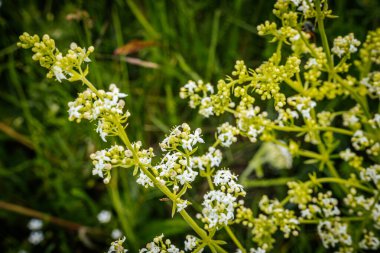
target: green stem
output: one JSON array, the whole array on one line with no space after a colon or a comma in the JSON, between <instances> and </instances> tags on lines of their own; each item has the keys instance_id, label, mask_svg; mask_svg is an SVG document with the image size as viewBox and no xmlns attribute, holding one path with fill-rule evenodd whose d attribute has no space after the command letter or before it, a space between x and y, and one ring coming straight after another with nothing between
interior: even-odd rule
<instances>
[{"instance_id":1,"label":"green stem","mask_svg":"<svg viewBox=\"0 0 380 253\"><path fill-rule=\"evenodd\" d=\"M303 86L299 84L301 83L297 81L297 82L290 79L286 79L284 80L286 84L296 91L301 94L304 94L305 92L305 90Z\"/></svg>"},{"instance_id":2,"label":"green stem","mask_svg":"<svg viewBox=\"0 0 380 253\"><path fill-rule=\"evenodd\" d=\"M373 194L374 192L373 190L369 188L358 183L353 182L349 180L343 179L341 178L329 177L327 178L319 178L315 180L308 181L308 183L335 183L347 186L351 186Z\"/></svg>"},{"instance_id":3,"label":"green stem","mask_svg":"<svg viewBox=\"0 0 380 253\"><path fill-rule=\"evenodd\" d=\"M269 187L282 185L286 185L288 182L296 180L295 178L274 178L276 179L272 179L254 180L247 180L243 182L242 182L244 186L248 188L255 187Z\"/></svg>"},{"instance_id":4,"label":"green stem","mask_svg":"<svg viewBox=\"0 0 380 253\"><path fill-rule=\"evenodd\" d=\"M331 56L330 49L324 26L324 18L323 14L321 10L321 5L320 0L316 0L315 2L316 10L316 15L318 26L319 31L321 38L323 47L326 54L329 70L329 74L333 74L334 68L334 64Z\"/></svg>"},{"instance_id":5,"label":"green stem","mask_svg":"<svg viewBox=\"0 0 380 253\"><path fill-rule=\"evenodd\" d=\"M337 217L333 217L331 218L325 219L305 220L301 219L298 221L302 224L317 224L322 221L327 220L335 220L336 218ZM339 217L339 221L350 222L358 222L363 220L364 218L365 217L360 217L354 216L356 217Z\"/></svg>"},{"instance_id":6,"label":"green stem","mask_svg":"<svg viewBox=\"0 0 380 253\"><path fill-rule=\"evenodd\" d=\"M244 253L246 253L246 250L245 249L237 238L233 232L230 228L229 226L224 226L225 231L226 231L232 240L239 249Z\"/></svg>"},{"instance_id":7,"label":"green stem","mask_svg":"<svg viewBox=\"0 0 380 253\"><path fill-rule=\"evenodd\" d=\"M196 233L202 238L203 242L207 243L207 245L209 245L211 241L211 239L203 229L199 227L197 223L193 220L185 210L183 210L179 212L183 218Z\"/></svg>"},{"instance_id":8,"label":"green stem","mask_svg":"<svg viewBox=\"0 0 380 253\"><path fill-rule=\"evenodd\" d=\"M83 79L81 79L83 83L87 85L91 90L92 91L99 97L101 97L98 91L95 87L87 78L83 77L81 78Z\"/></svg>"},{"instance_id":9,"label":"green stem","mask_svg":"<svg viewBox=\"0 0 380 253\"><path fill-rule=\"evenodd\" d=\"M318 127L314 128L315 130L328 131L329 131L342 134L351 136L355 133L353 132L345 129L334 127Z\"/></svg>"},{"instance_id":10,"label":"green stem","mask_svg":"<svg viewBox=\"0 0 380 253\"><path fill-rule=\"evenodd\" d=\"M117 180L113 180L110 185L110 191L112 202L116 212L121 224L123 230L124 230L126 238L128 238L128 241L132 248L132 249L137 250L138 244L137 238L135 236L135 232L134 234L133 229L127 220L123 211L123 204L122 204L118 190ZM117 171L116 169L113 176L117 178Z\"/></svg>"},{"instance_id":11,"label":"green stem","mask_svg":"<svg viewBox=\"0 0 380 253\"><path fill-rule=\"evenodd\" d=\"M359 103L365 114L368 119L371 118L371 115L368 108L368 104L365 96L360 96L356 90L352 87L345 83L345 81L337 74L335 74L335 78L350 94L355 101Z\"/></svg>"},{"instance_id":12,"label":"green stem","mask_svg":"<svg viewBox=\"0 0 380 253\"><path fill-rule=\"evenodd\" d=\"M307 150L298 150L296 154L298 154L298 155L310 158L319 159L317 160L322 160L322 156L320 154Z\"/></svg>"},{"instance_id":13,"label":"green stem","mask_svg":"<svg viewBox=\"0 0 380 253\"><path fill-rule=\"evenodd\" d=\"M285 126L271 125L271 129L272 128L279 131L292 132L308 132L314 130L329 131L346 135L352 136L353 134L353 132L345 129L334 127L320 127L306 128L294 126Z\"/></svg>"}]
</instances>

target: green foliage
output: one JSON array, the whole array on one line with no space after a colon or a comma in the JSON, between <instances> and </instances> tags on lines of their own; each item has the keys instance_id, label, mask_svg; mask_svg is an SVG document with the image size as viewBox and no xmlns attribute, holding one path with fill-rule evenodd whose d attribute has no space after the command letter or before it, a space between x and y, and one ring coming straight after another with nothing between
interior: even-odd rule
<instances>
[{"instance_id":1,"label":"green foliage","mask_svg":"<svg viewBox=\"0 0 380 253\"><path fill-rule=\"evenodd\" d=\"M31 61L30 55L20 50L16 51L16 44L19 34L25 31L42 34L51 34L61 48L68 48L73 40L79 45L96 47L88 76L98 88L104 88L115 82L121 90L129 95L125 105L132 114L133 120L129 122L128 131L133 140L142 140L145 146L156 146L159 138L174 125L191 120L194 126L206 125L201 117L194 115L177 96L181 86L190 79L216 80L230 72L236 59L242 59L254 66L274 51L273 44L268 44L256 35L256 25L266 19L274 4L266 1L146 1L113 1L2 1L0 23L3 36L0 41L0 49L2 90L0 94L0 143L0 189L1 193L0 218L2 225L0 229L0 252L16 252L22 248L31 252L101 252L109 244L111 229L118 227L128 235L128 248L133 252L164 230L166 236L185 235L189 230L182 220L169 218L171 207L159 199L163 197L161 193L136 186L130 172L121 170L113 176L110 187L106 187L92 176L89 155L105 146L99 139L92 124L77 125L67 121L67 103L83 88L78 85L66 85L44 78L45 73ZM378 26L379 3L375 1L347 1L334 1L333 10L341 18L326 25L328 35L355 33L356 37L364 41L365 31ZM115 49L134 39L156 42L154 46L143 49L131 56L159 66L146 64L132 65L129 57L113 55ZM257 147L244 143L233 148L225 165L231 164L242 171ZM30 232L26 226L30 217L36 217L34 210L40 211L37 217L44 220L45 241L41 244L33 247L27 240ZM296 245L304 253L311 241L303 240L278 242L287 250ZM111 223L100 225L95 216L103 209L113 210ZM273 170L265 174L271 176L286 176L286 172ZM265 192L285 194L284 187ZM32 209L22 209L7 205L7 202ZM260 196L263 191L257 190L254 195ZM54 218L64 219L63 225ZM90 227L87 232L83 232L83 227Z\"/></svg>"}]
</instances>

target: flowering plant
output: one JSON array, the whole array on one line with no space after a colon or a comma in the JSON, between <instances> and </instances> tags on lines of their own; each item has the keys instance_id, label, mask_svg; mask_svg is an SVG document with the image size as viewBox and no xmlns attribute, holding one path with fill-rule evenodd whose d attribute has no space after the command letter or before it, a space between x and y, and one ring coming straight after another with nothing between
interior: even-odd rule
<instances>
[{"instance_id":1,"label":"flowering plant","mask_svg":"<svg viewBox=\"0 0 380 253\"><path fill-rule=\"evenodd\" d=\"M270 58L255 69L250 69L241 61L237 61L233 72L224 80L219 80L216 86L200 81L190 81L180 89L180 98L188 99L190 108L199 108L199 113L205 117L220 116L230 113L234 122L225 122L215 129L215 143L209 143L207 153L198 154L198 145L205 143L200 127L194 130L186 123L174 127L160 143L161 153L158 159L152 147L144 148L140 141L131 142L126 130L130 113L124 109L126 95L119 90L115 84L111 84L108 91L97 89L86 77L89 71L90 54L95 50L92 46L85 50L73 43L65 56L56 48L54 40L45 34L41 39L36 35L23 34L18 45L24 48L32 48L33 58L48 70L47 77L60 81L79 81L88 87L73 102L69 102L69 120L79 122L83 119L96 122L96 131L105 143L111 135L119 137L122 143L112 145L91 155L94 167L92 173L102 178L105 185L112 180L112 171L118 168L132 168L137 183L147 188L154 187L161 191L172 204L172 216L180 215L194 231L194 235L187 235L182 251L161 234L139 252L201 252L205 249L214 252L227 252L227 242L232 241L239 252L269 252L275 247L276 237L281 233L285 238L301 236L303 227L313 223L324 247L339 252L349 252L379 249L380 209L380 155L380 116L378 103L380 96L380 72L375 69L380 63L380 29L369 32L363 45L351 34L336 37L331 48L324 27L324 19L334 17L326 0L278 0L274 7L274 13L282 25L268 21L257 27L259 35L268 37L278 46ZM292 180L279 179L279 183L286 183L288 187L287 197L281 200L264 195L259 202L259 213L255 213L244 201L246 194L244 187L251 187L260 182L249 178L252 171L248 169L244 171L240 178L230 169L220 167L223 159L222 151L245 137L251 142L263 142L258 162L269 161L276 168L292 168L294 159L300 160L302 164L317 164L316 169L303 178ZM198 213L193 218L191 208L193 200L188 193L196 181L202 178L207 182L209 190L205 193ZM247 248L231 229L239 226L246 228L250 237L255 244L254 248ZM123 243L128 237L112 243L109 252L126 252ZM317 43L313 23L317 25L321 46ZM352 62L356 69L351 75ZM341 105L343 98L348 104ZM359 57L352 61L358 51ZM222 233L228 236L220 239Z\"/></svg>"}]
</instances>

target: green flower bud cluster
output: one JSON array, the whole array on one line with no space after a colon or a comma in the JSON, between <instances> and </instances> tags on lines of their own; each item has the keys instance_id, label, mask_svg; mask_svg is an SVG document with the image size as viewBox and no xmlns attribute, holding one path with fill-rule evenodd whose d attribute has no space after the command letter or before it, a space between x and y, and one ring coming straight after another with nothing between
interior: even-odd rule
<instances>
[{"instance_id":1,"label":"green flower bud cluster","mask_svg":"<svg viewBox=\"0 0 380 253\"><path fill-rule=\"evenodd\" d=\"M361 59L362 62L357 61L356 64L359 69L365 68L372 62L376 64L380 64L380 53L378 49L379 49L380 45L380 28L378 28L374 31L369 31L369 32L363 45L359 52Z\"/></svg>"},{"instance_id":2,"label":"green flower bud cluster","mask_svg":"<svg viewBox=\"0 0 380 253\"><path fill-rule=\"evenodd\" d=\"M294 203L298 205L300 209L304 209L307 203L311 201L312 197L313 190L310 188L310 184L302 182L296 182L292 181L294 182L288 182L287 185L289 187L288 194L289 198L290 196L290 202Z\"/></svg>"},{"instance_id":3,"label":"green flower bud cluster","mask_svg":"<svg viewBox=\"0 0 380 253\"><path fill-rule=\"evenodd\" d=\"M41 66L49 70L46 77L51 78L55 77L57 81L61 82L61 80L66 79L71 82L79 80L88 74L88 69L82 72L82 64L90 61L89 55L94 51L94 47L91 46L87 49L78 47L75 43L72 43L66 55L64 57L55 45L55 41L47 35L44 35L41 41L38 35L34 35L32 36L27 33L20 36L20 42L17 43L18 46L26 49L31 48L34 53L32 59L39 62Z\"/></svg>"},{"instance_id":4,"label":"green flower bud cluster","mask_svg":"<svg viewBox=\"0 0 380 253\"><path fill-rule=\"evenodd\" d=\"M237 215L236 222L248 227L253 235L252 240L258 244L260 248L261 248L267 252L271 250L275 242L274 235L279 230L283 233L285 238L287 238L291 235L295 236L299 236L299 223L298 219L295 215L294 211L289 210L284 208L278 200L270 200L265 194L260 201L259 205L260 209L263 213L260 213L257 218L254 218L252 210L245 207L240 207L237 211Z\"/></svg>"},{"instance_id":5,"label":"green flower bud cluster","mask_svg":"<svg viewBox=\"0 0 380 253\"><path fill-rule=\"evenodd\" d=\"M198 143L202 143L204 142L202 138L200 137L201 135L201 129L199 128L194 131L194 133L191 133L191 130L189 125L185 123L183 123L183 124L174 128L170 133L160 144L162 151L179 151L178 148L182 148L185 152L185 153L193 151L194 146Z\"/></svg>"},{"instance_id":6,"label":"green flower bud cluster","mask_svg":"<svg viewBox=\"0 0 380 253\"><path fill-rule=\"evenodd\" d=\"M79 122L83 119L92 120L98 120L97 131L102 139L102 140L106 142L106 136L118 135L117 125L115 125L115 121L119 122L123 124L126 123L130 115L129 111L123 112L125 101L122 99L128 95L121 93L115 84L111 84L108 92L101 90L94 92L90 89L88 89L81 93L79 93L75 101L68 103L69 109L69 120Z\"/></svg>"},{"instance_id":7,"label":"green flower bud cluster","mask_svg":"<svg viewBox=\"0 0 380 253\"><path fill-rule=\"evenodd\" d=\"M347 55L348 58L352 53L353 53L357 52L357 48L362 43L356 39L355 38L353 33L350 33L344 37L340 36L334 39L334 45L332 49L332 52L340 58L343 56Z\"/></svg>"},{"instance_id":8,"label":"green flower bud cluster","mask_svg":"<svg viewBox=\"0 0 380 253\"><path fill-rule=\"evenodd\" d=\"M164 239L164 235L162 233L162 235L155 237L153 241L149 243L143 248L138 251L141 253L184 253L184 251L182 250L180 250L174 245L172 243L169 239Z\"/></svg>"},{"instance_id":9,"label":"green flower bud cluster","mask_svg":"<svg viewBox=\"0 0 380 253\"><path fill-rule=\"evenodd\" d=\"M103 179L104 183L109 183L111 176L111 169L118 167L128 168L137 165L132 151L120 145L114 145L109 148L99 151L98 151L90 155L90 157L93 161L94 167L92 171L93 175L97 175ZM137 142L131 145L133 149L137 154L139 164L146 166L150 165L151 162L154 155L152 147L146 150L141 148L142 145L141 142Z\"/></svg>"}]
</instances>

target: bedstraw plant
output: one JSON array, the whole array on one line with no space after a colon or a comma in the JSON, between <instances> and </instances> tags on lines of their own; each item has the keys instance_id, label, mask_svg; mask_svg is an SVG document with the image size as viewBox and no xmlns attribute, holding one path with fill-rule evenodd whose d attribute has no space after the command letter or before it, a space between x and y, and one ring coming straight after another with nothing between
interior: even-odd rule
<instances>
[{"instance_id":1,"label":"bedstraw plant","mask_svg":"<svg viewBox=\"0 0 380 253\"><path fill-rule=\"evenodd\" d=\"M54 40L47 35L41 37L25 33L20 36L19 46L34 51L33 59L48 70L47 77L55 79L59 82L80 82L87 87L74 101L68 103L69 120L78 122L88 120L95 123L97 132L102 140L110 144L108 148L93 153L90 157L93 163L93 175L101 178L106 185L111 181L113 170L127 168L132 170L138 184L146 188L153 187L161 191L172 206L172 216L179 214L194 232L186 236L182 250L161 234L139 252L231 252L231 247L225 244L232 242L237 252L249 252L253 253L276 252L276 238L281 235L285 238L303 236L303 227L312 225L324 248L332 252L354 252L379 249L380 209L380 114L379 110L380 86L380 29L369 32L365 41L361 43L352 33L331 39L326 37L324 19L337 18L329 8L327 0L277 0L273 12L279 21L267 21L257 27L259 35L269 37L270 41L278 46L270 58L254 69L248 68L243 61L237 61L233 72L215 85L201 81L190 81L180 89L180 98L188 99L190 108L198 108L200 114L207 118L229 114L232 119L215 127L215 143L205 143L201 128L193 129L186 123L174 127L159 144L161 151L156 151L137 140L133 142L128 134L128 122L131 115L125 108L124 99L130 99L112 83L107 91L98 89L86 77L89 71L90 58L94 48L83 49L72 42L67 53L63 53L56 48ZM235 170L221 167L223 152L235 143L246 140L253 143L262 142L265 152L275 167L292 168L294 159L300 160L302 164L292 169L301 170L308 164L315 164L314 169L307 177L285 182L288 187L287 196L282 200L264 195L259 202L259 214L251 209L249 203L245 203L246 191L243 186L256 183L250 177L250 171L244 171L240 181ZM195 208L192 186L196 180L206 180L208 188L199 209ZM126 237L113 242L108 252L127 252L128 245L122 246ZM255 247L249 249L235 233L238 229L246 231ZM207 153L199 154L198 145L208 145ZM116 142L112 136L118 137L121 142Z\"/></svg>"}]
</instances>

